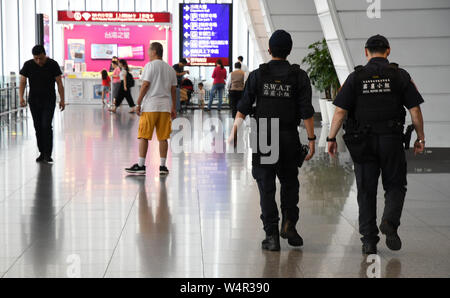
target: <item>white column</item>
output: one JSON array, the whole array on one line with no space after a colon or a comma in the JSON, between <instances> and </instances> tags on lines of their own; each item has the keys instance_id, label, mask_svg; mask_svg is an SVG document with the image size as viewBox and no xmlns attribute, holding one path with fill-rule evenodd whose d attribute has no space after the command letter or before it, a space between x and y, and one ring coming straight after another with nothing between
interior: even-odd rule
<instances>
[{"instance_id":1,"label":"white column","mask_svg":"<svg viewBox=\"0 0 450 298\"><path fill-rule=\"evenodd\" d=\"M139 12L150 12L150 0L136 0L136 11Z\"/></svg>"},{"instance_id":2,"label":"white column","mask_svg":"<svg viewBox=\"0 0 450 298\"><path fill-rule=\"evenodd\" d=\"M21 30L20 34L21 40L21 62L22 64L26 61L32 58L32 49L36 43L35 31L36 33L36 26L35 17L36 19L34 1L26 0L20 0L20 18Z\"/></svg>"},{"instance_id":3,"label":"white column","mask_svg":"<svg viewBox=\"0 0 450 298\"><path fill-rule=\"evenodd\" d=\"M103 0L103 10L106 11L118 11L118 0Z\"/></svg>"},{"instance_id":4,"label":"white column","mask_svg":"<svg viewBox=\"0 0 450 298\"><path fill-rule=\"evenodd\" d=\"M345 40L333 1L321 0L314 0L321 25L335 68L341 84L343 84L353 68L353 63L347 49Z\"/></svg>"},{"instance_id":5,"label":"white column","mask_svg":"<svg viewBox=\"0 0 450 298\"><path fill-rule=\"evenodd\" d=\"M3 59L5 74L5 76L9 76L11 71L17 74L21 66L21 64L19 68L19 42L18 35L19 37L18 24L18 0L3 0L3 14L2 18L3 26L3 36L4 52Z\"/></svg>"},{"instance_id":6,"label":"white column","mask_svg":"<svg viewBox=\"0 0 450 298\"><path fill-rule=\"evenodd\" d=\"M62 25L56 24L57 20L57 14L58 10L68 10L68 2L64 1L57 0L53 0L53 23L52 21L53 29L53 48L54 52L52 54L53 59L57 61L60 65L64 65L64 49L63 30Z\"/></svg>"},{"instance_id":7,"label":"white column","mask_svg":"<svg viewBox=\"0 0 450 298\"><path fill-rule=\"evenodd\" d=\"M119 10L123 12L124 11L125 11L129 12L134 11L134 0L120 0L119 3L120 3L120 7Z\"/></svg>"},{"instance_id":8,"label":"white column","mask_svg":"<svg viewBox=\"0 0 450 298\"><path fill-rule=\"evenodd\" d=\"M101 11L102 9L102 1L100 0L86 0L86 10L89 11Z\"/></svg>"}]
</instances>

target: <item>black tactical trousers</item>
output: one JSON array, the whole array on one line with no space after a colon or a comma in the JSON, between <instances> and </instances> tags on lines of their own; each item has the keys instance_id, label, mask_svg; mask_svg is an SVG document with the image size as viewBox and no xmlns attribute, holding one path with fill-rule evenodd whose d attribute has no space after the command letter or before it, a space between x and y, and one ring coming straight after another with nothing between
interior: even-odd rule
<instances>
[{"instance_id":1,"label":"black tactical trousers","mask_svg":"<svg viewBox=\"0 0 450 298\"><path fill-rule=\"evenodd\" d=\"M40 153L46 155L50 157L52 153L53 145L53 134L52 123L54 115L55 107L55 102L52 101L48 102L36 100L33 100L33 104L30 100L30 110L32 115L34 126L36 133L37 143Z\"/></svg>"},{"instance_id":2,"label":"black tactical trousers","mask_svg":"<svg viewBox=\"0 0 450 298\"><path fill-rule=\"evenodd\" d=\"M359 218L359 227L363 243L376 243L381 239L378 237L379 231L377 225L377 190L379 177L381 172L383 186L385 191L385 206L382 221L387 221L397 229L400 225L400 220L402 213L406 192L407 178L407 167L402 135L380 135L378 136L371 136L369 139L371 152L368 152L375 161L359 164L355 162L355 170L358 192Z\"/></svg>"},{"instance_id":3,"label":"black tactical trousers","mask_svg":"<svg viewBox=\"0 0 450 298\"><path fill-rule=\"evenodd\" d=\"M257 182L260 194L260 203L262 212L261 219L263 221L265 233L270 234L279 229L279 214L277 205L275 200L276 188L276 177L279 178L281 185L281 208L284 219L296 224L299 218L299 210L298 206L299 200L299 191L298 168L295 162L280 164L269 167L263 167L253 166L252 173Z\"/></svg>"}]
</instances>

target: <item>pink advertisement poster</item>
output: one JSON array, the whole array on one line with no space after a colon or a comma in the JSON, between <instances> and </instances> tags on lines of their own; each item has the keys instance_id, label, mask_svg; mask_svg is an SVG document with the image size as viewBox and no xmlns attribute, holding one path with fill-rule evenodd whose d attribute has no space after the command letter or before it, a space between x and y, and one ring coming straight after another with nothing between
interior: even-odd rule
<instances>
[{"instance_id":1,"label":"pink advertisement poster","mask_svg":"<svg viewBox=\"0 0 450 298\"><path fill-rule=\"evenodd\" d=\"M109 70L110 65L109 54L110 52L115 54L117 51L117 56L122 57L128 61L130 65L139 66L144 66L149 62L148 53L149 46L151 41L157 41L166 40L166 30L153 26L128 26L124 27L120 26L112 26L94 25L90 26L82 25L73 25L73 29L65 27L64 31L65 59L69 59L69 40L77 40L84 39L85 43L85 62L87 67L87 71L101 71L103 68ZM163 49L166 51L167 62L172 66L172 32L169 28L168 35L168 47Z\"/></svg>"}]
</instances>

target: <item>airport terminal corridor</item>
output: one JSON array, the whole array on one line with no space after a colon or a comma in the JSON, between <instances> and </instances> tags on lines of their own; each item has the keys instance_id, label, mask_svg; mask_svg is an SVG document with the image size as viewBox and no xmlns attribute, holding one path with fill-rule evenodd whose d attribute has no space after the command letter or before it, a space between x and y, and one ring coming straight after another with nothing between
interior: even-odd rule
<instances>
[{"instance_id":1,"label":"airport terminal corridor","mask_svg":"<svg viewBox=\"0 0 450 298\"><path fill-rule=\"evenodd\" d=\"M54 122L54 165L35 163L38 154L30 112L20 117L10 116L1 122L0 147L0 274L3 278L26 277L164 277L197 278L368 277L369 265L361 253L355 178L349 153L343 152L334 160L320 146L314 159L306 163L300 172L300 220L297 227L305 242L304 248L296 249L288 246L285 240L281 240L281 252L261 251L261 242L264 238L261 221L258 189L251 173L251 156L245 154L169 153L168 164L170 175L164 179L158 175L159 155L157 142L151 142L147 163L147 176L128 176L123 169L136 161L138 117L122 107L116 115L97 105L69 105L64 113L56 112ZM404 246L400 253L387 250L383 237L378 246L382 277L450 277L450 174L411 171L408 176L409 185L400 231ZM218 116L217 112L191 111L178 116L192 120L195 115L204 119ZM378 210L381 215L384 204L381 182L378 194ZM431 169L446 162L429 160L423 164ZM224 119L230 117L227 110L218 115ZM229 126L223 129L225 140L229 133ZM219 128L203 126L203 132ZM192 133L203 133L194 127ZM320 136L320 128L316 128L316 134Z\"/></svg>"}]
</instances>

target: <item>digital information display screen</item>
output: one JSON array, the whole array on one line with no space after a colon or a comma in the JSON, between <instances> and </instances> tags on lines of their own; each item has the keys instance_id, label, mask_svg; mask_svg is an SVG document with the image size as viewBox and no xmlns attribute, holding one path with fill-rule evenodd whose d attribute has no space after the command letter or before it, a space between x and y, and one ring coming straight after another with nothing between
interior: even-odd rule
<instances>
[{"instance_id":1,"label":"digital information display screen","mask_svg":"<svg viewBox=\"0 0 450 298\"><path fill-rule=\"evenodd\" d=\"M144 45L118 45L118 55L119 59L136 60L145 60L145 54Z\"/></svg>"},{"instance_id":2,"label":"digital information display screen","mask_svg":"<svg viewBox=\"0 0 450 298\"><path fill-rule=\"evenodd\" d=\"M232 4L197 4L191 3L189 4L180 4L180 58L186 58L189 66L214 66L217 60L221 59L225 66L229 66L232 55Z\"/></svg>"},{"instance_id":3,"label":"digital information display screen","mask_svg":"<svg viewBox=\"0 0 450 298\"><path fill-rule=\"evenodd\" d=\"M112 59L113 56L117 56L117 45L115 44L91 44L91 59L96 60L107 60Z\"/></svg>"}]
</instances>

